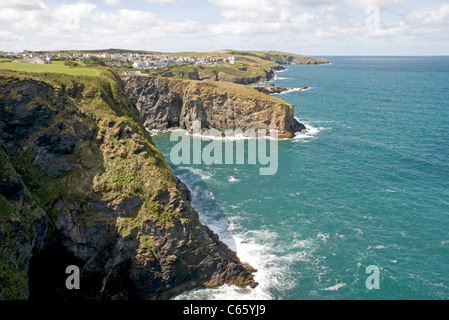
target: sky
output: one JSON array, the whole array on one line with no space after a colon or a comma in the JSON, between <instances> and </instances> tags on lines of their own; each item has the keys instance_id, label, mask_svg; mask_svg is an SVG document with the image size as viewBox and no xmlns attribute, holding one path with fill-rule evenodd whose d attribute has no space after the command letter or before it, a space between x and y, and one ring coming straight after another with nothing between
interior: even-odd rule
<instances>
[{"instance_id":1,"label":"sky","mask_svg":"<svg viewBox=\"0 0 449 320\"><path fill-rule=\"evenodd\" d=\"M348 55L449 55L449 2L435 0L425 1L401 0L218 0L77 0L56 1L52 0L0 0L0 51L98 49L117 48L166 52L195 51L212 51L224 49L249 50L273 50L317 56Z\"/></svg>"}]
</instances>

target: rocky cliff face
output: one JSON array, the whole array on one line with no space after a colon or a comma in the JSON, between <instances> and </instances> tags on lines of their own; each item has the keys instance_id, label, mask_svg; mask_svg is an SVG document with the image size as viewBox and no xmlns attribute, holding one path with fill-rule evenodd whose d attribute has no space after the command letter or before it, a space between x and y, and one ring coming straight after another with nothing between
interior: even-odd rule
<instances>
[{"instance_id":1,"label":"rocky cliff face","mask_svg":"<svg viewBox=\"0 0 449 320\"><path fill-rule=\"evenodd\" d=\"M188 78L191 80L197 80L201 81L205 80L218 81L234 82L234 83L246 85L261 82L268 81L274 78L274 71L285 69L281 66L277 66L268 71L260 72L260 75L251 76L230 78L229 75L224 72L220 71L206 72L201 69L197 69L188 74ZM163 75L166 77L178 76L178 78L183 78L178 75L174 75L171 71Z\"/></svg>"},{"instance_id":2,"label":"rocky cliff face","mask_svg":"<svg viewBox=\"0 0 449 320\"><path fill-rule=\"evenodd\" d=\"M199 222L198 214L191 208L189 191L176 177L139 122L139 117L145 119L145 128L158 128L188 125L190 119L202 119L210 125L225 124L240 118L249 119L245 109L236 109L237 101L224 94L209 99L196 87L182 88L182 82L176 91L165 80L127 79L126 89L138 103L139 113L126 95L119 79L112 72L95 78L45 74L34 75L0 71L0 299L77 298L104 299L165 299L197 286L213 287L227 283L242 286L255 286L251 267L245 264L209 229ZM81 269L81 289L69 291L65 288L65 267L74 264ZM287 106L279 110L278 120L290 117L290 110ZM251 108L263 115L265 106L254 103ZM235 103L230 115L221 108ZM209 114L208 108L215 110Z\"/></svg>"},{"instance_id":3,"label":"rocky cliff face","mask_svg":"<svg viewBox=\"0 0 449 320\"><path fill-rule=\"evenodd\" d=\"M327 64L330 62L324 58L318 58L300 55L296 54L292 54L277 52L273 52L265 55L265 57L267 60L275 62L281 65L289 65L293 64L308 65L312 65Z\"/></svg>"},{"instance_id":4,"label":"rocky cliff face","mask_svg":"<svg viewBox=\"0 0 449 320\"><path fill-rule=\"evenodd\" d=\"M251 129L278 129L280 138L290 138L296 132L306 128L294 118L294 107L279 99L267 95L249 87L231 83L211 81L193 81L156 77L122 77L126 91L131 100L136 106L140 117L147 130L159 130L173 128L180 128L192 131L192 121L200 121L204 129L213 128L223 132L227 129L240 129L244 130Z\"/></svg>"},{"instance_id":5,"label":"rocky cliff face","mask_svg":"<svg viewBox=\"0 0 449 320\"><path fill-rule=\"evenodd\" d=\"M323 64L327 64L330 62L326 59L314 58L310 57L302 56L304 57L296 56L292 56L286 55L277 61L277 63L281 64L285 64L287 65L291 64L312 65Z\"/></svg>"}]
</instances>

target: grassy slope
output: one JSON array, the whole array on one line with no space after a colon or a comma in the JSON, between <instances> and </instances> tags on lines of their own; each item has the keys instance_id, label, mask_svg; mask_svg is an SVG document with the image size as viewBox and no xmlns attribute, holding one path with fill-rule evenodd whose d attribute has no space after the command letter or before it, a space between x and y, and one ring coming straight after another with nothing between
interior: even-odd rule
<instances>
[{"instance_id":1,"label":"grassy slope","mask_svg":"<svg viewBox=\"0 0 449 320\"><path fill-rule=\"evenodd\" d=\"M23 72L38 73L43 73L47 72L54 73L60 73L77 76L96 76L100 74L99 70L95 68L79 67L72 67L66 66L61 62L54 62L53 64L49 65L34 64L24 63L2 62L0 60L0 69L7 70Z\"/></svg>"}]
</instances>

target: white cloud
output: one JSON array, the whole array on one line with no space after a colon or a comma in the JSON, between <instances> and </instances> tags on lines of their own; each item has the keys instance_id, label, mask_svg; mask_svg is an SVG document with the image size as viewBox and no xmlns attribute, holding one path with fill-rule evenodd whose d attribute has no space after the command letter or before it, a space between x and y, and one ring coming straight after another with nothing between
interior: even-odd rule
<instances>
[{"instance_id":1,"label":"white cloud","mask_svg":"<svg viewBox=\"0 0 449 320\"><path fill-rule=\"evenodd\" d=\"M253 22L259 23L262 22L270 22L279 21L284 22L289 20L290 16L290 1L281 0L277 2L268 0L245 0L241 1L223 0L209 0L215 5L221 8L219 15L228 21Z\"/></svg>"},{"instance_id":2,"label":"white cloud","mask_svg":"<svg viewBox=\"0 0 449 320\"><path fill-rule=\"evenodd\" d=\"M278 1L264 0L209 0L219 17L218 21L202 20L194 20L187 18L170 19L157 14L159 6L150 6L143 3L140 10L127 8L126 2L119 0L102 0L110 6L98 5L86 0L50 6L39 0L1 0L0 21L10 28L0 32L0 40L6 44L16 41L41 49L68 47L75 48L127 47L132 48L153 49L157 47L162 50L176 47L182 50L197 50L213 45L217 49L248 45L277 47L281 42L287 47L301 43L308 43L314 45L319 41L326 51L326 43L357 47L357 43L362 40L366 43L373 39L387 43L393 39L405 37L414 41L433 38L447 39L449 35L449 4L419 8L404 14L398 9L406 0L341 0L336 4L332 4L330 0L282 0ZM366 27L365 21L368 16L365 12L366 6L377 5L381 11L381 26L373 32ZM143 0L149 3L159 3L180 2L179 0ZM389 21L382 21L382 12L389 10Z\"/></svg>"},{"instance_id":3,"label":"white cloud","mask_svg":"<svg viewBox=\"0 0 449 320\"><path fill-rule=\"evenodd\" d=\"M115 11L107 12L97 12L92 16L92 21L101 25L106 26L118 32L126 33L131 31L146 30L151 27L158 23L159 19L157 15L151 12L136 10L120 9Z\"/></svg>"},{"instance_id":4,"label":"white cloud","mask_svg":"<svg viewBox=\"0 0 449 320\"><path fill-rule=\"evenodd\" d=\"M48 11L48 7L42 2L38 0L21 0L17 1L9 0L4 0L1 5L2 9L0 11L0 22L10 22L19 21L23 19L29 19L33 17L36 17Z\"/></svg>"},{"instance_id":5,"label":"white cloud","mask_svg":"<svg viewBox=\"0 0 449 320\"><path fill-rule=\"evenodd\" d=\"M220 9L219 14L223 19L222 21L209 25L209 31L214 34L228 33L245 35L246 34L276 33L289 34L300 32L313 32L313 29L328 24L332 20L337 20L335 15L336 9L336 5L322 5L330 1L324 0L313 3L315 8L308 7L306 10L303 6L312 6L312 1L308 0L283 0L279 1L261 0L242 0L238 1L230 0L208 0ZM303 5L301 12L295 15L293 13L293 8L297 5Z\"/></svg>"},{"instance_id":6,"label":"white cloud","mask_svg":"<svg viewBox=\"0 0 449 320\"><path fill-rule=\"evenodd\" d=\"M395 9L400 6L405 4L406 0L343 0L344 3L353 8L361 11L364 12L367 7L374 6L378 7L381 10L390 11Z\"/></svg>"},{"instance_id":7,"label":"white cloud","mask_svg":"<svg viewBox=\"0 0 449 320\"><path fill-rule=\"evenodd\" d=\"M407 13L403 19L398 23L382 27L369 36L376 37L401 37L406 36L421 40L425 40L432 38L447 39L449 36L449 4L444 4L437 6L431 6L419 8Z\"/></svg>"},{"instance_id":8,"label":"white cloud","mask_svg":"<svg viewBox=\"0 0 449 320\"><path fill-rule=\"evenodd\" d=\"M9 1L4 8L0 12L0 21L9 22L14 30L23 30L28 31L37 35L44 33L48 35L58 35L65 36L67 31L76 30L80 27L79 23L81 19L89 19L92 11L96 8L95 4L84 2L69 4L58 5L51 9L41 2L37 1L23 1L15 2Z\"/></svg>"},{"instance_id":9,"label":"white cloud","mask_svg":"<svg viewBox=\"0 0 449 320\"><path fill-rule=\"evenodd\" d=\"M449 24L449 4L443 4L439 6L433 6L420 8L413 11L407 14L406 21L411 24L418 25L424 25L445 24Z\"/></svg>"},{"instance_id":10,"label":"white cloud","mask_svg":"<svg viewBox=\"0 0 449 320\"><path fill-rule=\"evenodd\" d=\"M0 31L0 41L3 42L7 42L23 40L24 38L21 36L19 36L11 32L5 31Z\"/></svg>"},{"instance_id":11,"label":"white cloud","mask_svg":"<svg viewBox=\"0 0 449 320\"><path fill-rule=\"evenodd\" d=\"M181 2L184 0L143 0L149 3L158 4L163 4L170 3Z\"/></svg>"},{"instance_id":12,"label":"white cloud","mask_svg":"<svg viewBox=\"0 0 449 320\"><path fill-rule=\"evenodd\" d=\"M121 2L121 0L104 0L105 3L111 6L116 6L120 4Z\"/></svg>"},{"instance_id":13,"label":"white cloud","mask_svg":"<svg viewBox=\"0 0 449 320\"><path fill-rule=\"evenodd\" d=\"M39 0L2 0L2 10L5 9L13 9L23 11L38 10L47 9L46 5L41 1Z\"/></svg>"}]
</instances>

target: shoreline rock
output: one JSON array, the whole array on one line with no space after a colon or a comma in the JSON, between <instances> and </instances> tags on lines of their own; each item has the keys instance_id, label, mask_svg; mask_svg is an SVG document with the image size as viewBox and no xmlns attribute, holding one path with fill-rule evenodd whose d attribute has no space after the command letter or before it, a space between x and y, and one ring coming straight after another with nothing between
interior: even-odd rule
<instances>
[{"instance_id":1,"label":"shoreline rock","mask_svg":"<svg viewBox=\"0 0 449 320\"><path fill-rule=\"evenodd\" d=\"M258 85L250 86L253 88L258 91L269 95L273 94L277 94L290 90L290 89L278 87L273 84L268 84L264 85Z\"/></svg>"},{"instance_id":2,"label":"shoreline rock","mask_svg":"<svg viewBox=\"0 0 449 320\"><path fill-rule=\"evenodd\" d=\"M297 89L295 88L284 88L278 87L273 84L268 84L264 85L257 85L251 86L251 87L260 92L270 95L275 94L279 94L288 91L294 91L292 90L301 91L305 91L309 89L309 87L305 86L303 86Z\"/></svg>"}]
</instances>

